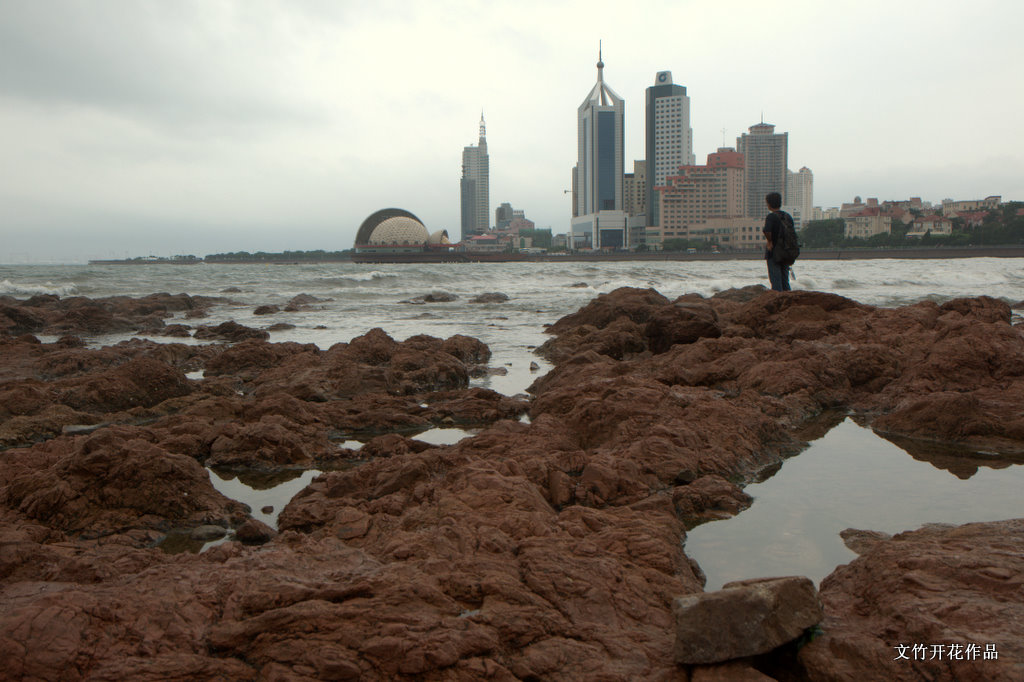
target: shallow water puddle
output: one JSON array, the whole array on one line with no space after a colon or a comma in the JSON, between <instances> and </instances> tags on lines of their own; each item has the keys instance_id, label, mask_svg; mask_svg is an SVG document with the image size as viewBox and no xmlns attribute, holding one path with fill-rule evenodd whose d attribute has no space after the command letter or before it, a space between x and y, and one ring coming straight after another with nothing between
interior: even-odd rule
<instances>
[{"instance_id":1,"label":"shallow water puddle","mask_svg":"<svg viewBox=\"0 0 1024 682\"><path fill-rule=\"evenodd\" d=\"M788 459L773 477L744 489L754 498L752 506L733 518L703 524L689 531L685 544L686 554L697 561L707 575L706 591L716 590L728 581L765 576L806 575L817 583L839 566L857 557L844 544L838 533L848 527L894 533L915 529L926 523L963 523L1024 517L1024 462L952 452L943 446L899 441L906 450L847 419L793 458Z\"/></svg>"},{"instance_id":2,"label":"shallow water puddle","mask_svg":"<svg viewBox=\"0 0 1024 682\"><path fill-rule=\"evenodd\" d=\"M463 439L477 434L480 429L445 428L436 427L417 433L402 433L408 438L425 442L432 445L441 446L455 444ZM339 447L358 451L365 443L364 441L349 439L338 443Z\"/></svg>"},{"instance_id":3,"label":"shallow water puddle","mask_svg":"<svg viewBox=\"0 0 1024 682\"><path fill-rule=\"evenodd\" d=\"M410 438L428 443L434 445L451 445L460 441L465 438L475 435L476 431L458 428L434 428L410 436Z\"/></svg>"},{"instance_id":4,"label":"shallow water puddle","mask_svg":"<svg viewBox=\"0 0 1024 682\"><path fill-rule=\"evenodd\" d=\"M251 516L276 530L279 513L296 494L309 485L311 481L322 473L318 470L291 470L271 473L257 472L233 472L209 469L212 486L225 496L248 505L251 509ZM269 512L263 512L264 508L270 508Z\"/></svg>"},{"instance_id":5,"label":"shallow water puddle","mask_svg":"<svg viewBox=\"0 0 1024 682\"><path fill-rule=\"evenodd\" d=\"M318 470L291 470L273 473L220 471L207 468L213 487L227 497L250 506L252 517L276 529L279 514L292 498L322 472ZM191 531L175 531L168 534L158 545L162 550L172 554L184 552L198 553L233 539L234 534L226 529L226 534L220 538L209 540L192 538Z\"/></svg>"}]
</instances>

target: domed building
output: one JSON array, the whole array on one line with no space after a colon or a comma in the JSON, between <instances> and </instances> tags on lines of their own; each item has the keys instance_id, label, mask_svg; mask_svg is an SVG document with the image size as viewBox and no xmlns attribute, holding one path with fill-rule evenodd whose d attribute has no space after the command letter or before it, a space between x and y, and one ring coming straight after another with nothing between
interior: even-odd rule
<instances>
[{"instance_id":1,"label":"domed building","mask_svg":"<svg viewBox=\"0 0 1024 682\"><path fill-rule=\"evenodd\" d=\"M388 208L377 211L364 220L357 233L354 246L355 254L360 262L387 262L378 259L396 256L402 262L432 254L436 257L456 251L457 245L451 243L447 230L441 229L430 233L423 223L414 214L399 208Z\"/></svg>"},{"instance_id":2,"label":"domed building","mask_svg":"<svg viewBox=\"0 0 1024 682\"><path fill-rule=\"evenodd\" d=\"M415 215L402 209L389 208L377 211L364 220L357 233L354 246L358 252L368 251L373 252L384 250L391 252L411 252L422 251L430 236L425 226Z\"/></svg>"},{"instance_id":3,"label":"domed building","mask_svg":"<svg viewBox=\"0 0 1024 682\"><path fill-rule=\"evenodd\" d=\"M429 236L428 243L429 246L442 246L451 244L447 230L442 229L434 232Z\"/></svg>"}]
</instances>

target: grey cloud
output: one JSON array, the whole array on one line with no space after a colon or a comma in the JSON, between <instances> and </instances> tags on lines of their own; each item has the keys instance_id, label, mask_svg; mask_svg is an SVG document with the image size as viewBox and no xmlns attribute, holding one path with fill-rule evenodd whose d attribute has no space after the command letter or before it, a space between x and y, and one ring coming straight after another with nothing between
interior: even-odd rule
<instances>
[{"instance_id":1,"label":"grey cloud","mask_svg":"<svg viewBox=\"0 0 1024 682\"><path fill-rule=\"evenodd\" d=\"M267 45L274 29L247 24L244 9L206 3L166 2L106 2L70 3L14 1L0 5L0 96L51 106L76 106L107 110L156 125L200 129L272 124L286 121L315 123L320 115L306 102L282 96L292 79L286 62L276 61Z\"/></svg>"}]
</instances>

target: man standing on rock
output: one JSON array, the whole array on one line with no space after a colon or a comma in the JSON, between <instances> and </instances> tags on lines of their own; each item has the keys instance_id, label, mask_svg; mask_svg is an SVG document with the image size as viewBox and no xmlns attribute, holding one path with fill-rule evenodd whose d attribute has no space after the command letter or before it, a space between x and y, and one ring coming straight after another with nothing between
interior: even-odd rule
<instances>
[{"instance_id":1,"label":"man standing on rock","mask_svg":"<svg viewBox=\"0 0 1024 682\"><path fill-rule=\"evenodd\" d=\"M770 212L766 217L763 231L766 241L766 250L765 255L771 288L777 291L790 291L789 276L789 266L779 264L775 259L773 253L775 244L781 239L784 226L782 221L787 220L791 223L793 219L789 214L781 210L782 198L780 193L776 192L766 194L766 202Z\"/></svg>"}]
</instances>

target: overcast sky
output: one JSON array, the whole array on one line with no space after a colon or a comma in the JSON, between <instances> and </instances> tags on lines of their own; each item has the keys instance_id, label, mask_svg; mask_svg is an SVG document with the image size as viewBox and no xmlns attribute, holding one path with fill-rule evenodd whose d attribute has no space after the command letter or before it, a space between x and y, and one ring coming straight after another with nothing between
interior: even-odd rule
<instances>
[{"instance_id":1,"label":"overcast sky","mask_svg":"<svg viewBox=\"0 0 1024 682\"><path fill-rule=\"evenodd\" d=\"M668 70L689 92L697 162L762 119L789 133L789 168L812 168L816 206L835 206L854 197L968 199L994 194L1024 200L1023 5L1016 0L929 1L832 0L615 2L501 1L360 2L313 0L0 0L0 262L75 261L105 257L350 248L360 221L380 207L401 207L418 215L431 230L446 228L458 239L461 148L476 142L480 111L486 115L491 174L491 210L506 200L541 227L566 232L571 208L567 190L576 152L576 110L595 82L598 40L603 40L606 82L626 100L626 166L644 155L643 98L657 71Z\"/></svg>"}]
</instances>

